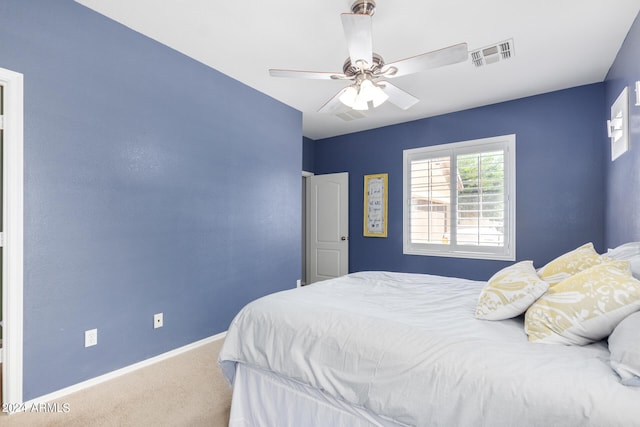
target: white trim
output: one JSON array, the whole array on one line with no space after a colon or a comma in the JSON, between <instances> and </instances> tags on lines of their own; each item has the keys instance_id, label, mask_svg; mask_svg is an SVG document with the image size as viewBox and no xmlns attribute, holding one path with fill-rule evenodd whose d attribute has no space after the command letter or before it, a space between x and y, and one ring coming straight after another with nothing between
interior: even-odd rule
<instances>
[{"instance_id":1,"label":"white trim","mask_svg":"<svg viewBox=\"0 0 640 427\"><path fill-rule=\"evenodd\" d=\"M5 241L3 263L2 291L3 295L3 336L5 345L3 357L3 402L21 403L23 399L23 157L23 75L0 67L0 83L3 87L4 105L4 121L3 139L4 143L3 192L4 219L3 228Z\"/></svg>"},{"instance_id":2,"label":"white trim","mask_svg":"<svg viewBox=\"0 0 640 427\"><path fill-rule=\"evenodd\" d=\"M309 236L307 226L308 228L307 202L306 199L306 178L314 176L313 172L302 170L302 177L303 178L302 185L302 216L301 220L302 224L301 231L302 240L301 244L302 256L302 263L301 268L302 278L296 282L296 288L307 285L306 281L308 269L307 267L309 250L307 240Z\"/></svg>"},{"instance_id":3,"label":"white trim","mask_svg":"<svg viewBox=\"0 0 640 427\"><path fill-rule=\"evenodd\" d=\"M35 404L46 403L86 389L125 375L135 371L169 359L184 353L219 340L226 337L227 331L215 335L195 342L159 355L119 369L65 388L39 397L31 400L21 405L11 405L17 407L16 409L30 408Z\"/></svg>"}]
</instances>

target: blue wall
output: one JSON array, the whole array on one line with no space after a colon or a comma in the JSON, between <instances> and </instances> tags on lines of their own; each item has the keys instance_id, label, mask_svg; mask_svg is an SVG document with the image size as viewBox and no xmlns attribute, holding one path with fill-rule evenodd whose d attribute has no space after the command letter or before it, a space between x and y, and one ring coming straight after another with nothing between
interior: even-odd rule
<instances>
[{"instance_id":1,"label":"blue wall","mask_svg":"<svg viewBox=\"0 0 640 427\"><path fill-rule=\"evenodd\" d=\"M315 173L349 172L350 271L385 270L451 275L484 280L508 262L406 255L402 254L402 166L404 149L510 134L516 134L517 194L517 260L534 260L535 265L540 266L560 254L591 240L600 251L604 247L604 176L605 150L603 140L606 136L604 126L604 83L580 87L353 134L315 141ZM389 211L388 238L363 238L363 176L370 173L389 173Z\"/></svg>"},{"instance_id":2,"label":"blue wall","mask_svg":"<svg viewBox=\"0 0 640 427\"><path fill-rule=\"evenodd\" d=\"M611 163L609 153L607 154L606 183L607 190L606 209L606 243L609 248L630 241L640 241L640 107L635 105L636 98L635 87L635 82L640 80L640 15L638 16L630 30L606 78L606 115L609 116L611 106L625 86L628 86L630 101L629 109L630 119L630 150ZM609 139L605 139L605 143L609 147Z\"/></svg>"},{"instance_id":3,"label":"blue wall","mask_svg":"<svg viewBox=\"0 0 640 427\"><path fill-rule=\"evenodd\" d=\"M267 293L293 287L300 276L300 189L302 114L211 69L69 0L3 0L0 4L0 67L25 74L25 162L24 399L31 399L226 330L232 318L245 303ZM98 346L84 349L84 330L98 328ZM154 331L151 319L156 312L164 312L164 327Z\"/></svg>"},{"instance_id":4,"label":"blue wall","mask_svg":"<svg viewBox=\"0 0 640 427\"><path fill-rule=\"evenodd\" d=\"M314 145L314 141L304 136L303 141L303 171L310 172L315 172L315 160Z\"/></svg>"}]
</instances>

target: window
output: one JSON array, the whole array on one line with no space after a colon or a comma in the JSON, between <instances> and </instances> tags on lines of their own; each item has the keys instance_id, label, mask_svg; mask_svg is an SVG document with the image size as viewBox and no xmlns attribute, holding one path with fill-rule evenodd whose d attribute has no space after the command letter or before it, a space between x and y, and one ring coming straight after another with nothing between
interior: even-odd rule
<instances>
[{"instance_id":1,"label":"window","mask_svg":"<svg viewBox=\"0 0 640 427\"><path fill-rule=\"evenodd\" d=\"M411 254L505 260L515 260L515 134L497 137L412 149L404 151L404 219L404 254Z\"/></svg>"}]
</instances>

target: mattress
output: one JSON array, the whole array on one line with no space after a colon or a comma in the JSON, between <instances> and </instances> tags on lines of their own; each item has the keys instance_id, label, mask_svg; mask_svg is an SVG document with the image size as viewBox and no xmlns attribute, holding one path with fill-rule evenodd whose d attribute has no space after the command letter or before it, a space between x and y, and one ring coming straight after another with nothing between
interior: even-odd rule
<instances>
[{"instance_id":1,"label":"mattress","mask_svg":"<svg viewBox=\"0 0 640 427\"><path fill-rule=\"evenodd\" d=\"M606 341L580 347L530 343L525 335L522 318L491 322L475 319L474 311L483 282L439 276L388 272L361 272L264 297L246 305L231 323L218 361L229 381L233 382L237 363L267 371L318 390L340 401L366 410L399 424L427 426L529 426L552 425L575 426L628 426L640 423L640 389L622 385L610 366Z\"/></svg>"}]
</instances>

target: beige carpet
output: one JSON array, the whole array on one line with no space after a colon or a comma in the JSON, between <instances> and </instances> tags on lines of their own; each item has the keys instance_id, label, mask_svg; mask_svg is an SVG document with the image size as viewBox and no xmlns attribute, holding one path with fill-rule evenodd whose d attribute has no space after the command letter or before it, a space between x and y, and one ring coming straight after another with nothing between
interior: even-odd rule
<instances>
[{"instance_id":1,"label":"beige carpet","mask_svg":"<svg viewBox=\"0 0 640 427\"><path fill-rule=\"evenodd\" d=\"M227 426L231 399L231 390L223 377L217 362L217 357L223 340L219 340L174 357L76 393L67 396L56 401L60 410L68 409L67 413L20 413L12 415L0 414L0 426L93 426Z\"/></svg>"}]
</instances>

